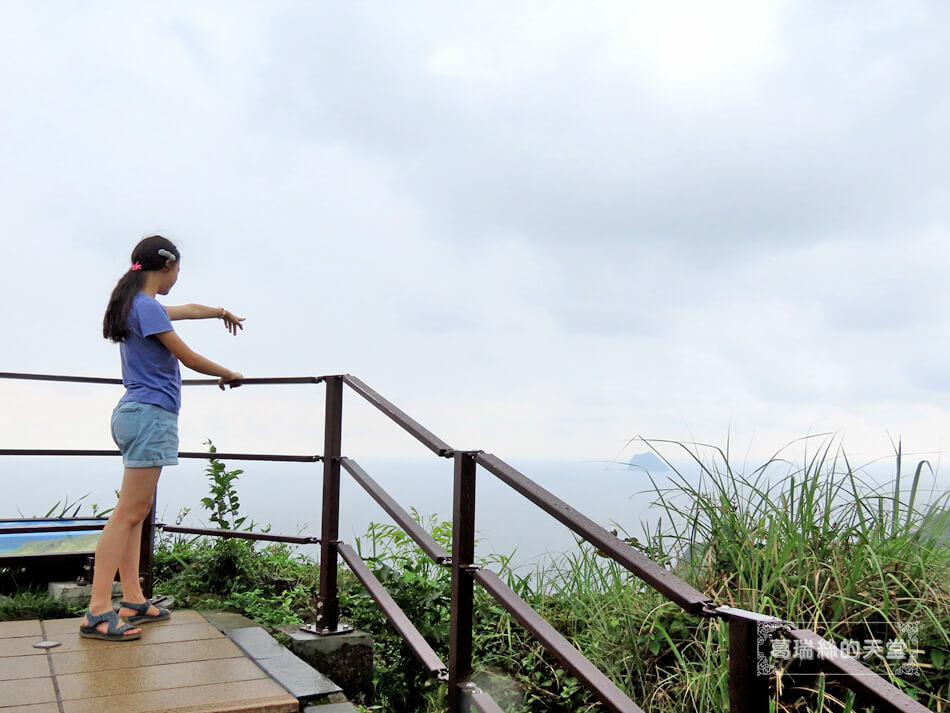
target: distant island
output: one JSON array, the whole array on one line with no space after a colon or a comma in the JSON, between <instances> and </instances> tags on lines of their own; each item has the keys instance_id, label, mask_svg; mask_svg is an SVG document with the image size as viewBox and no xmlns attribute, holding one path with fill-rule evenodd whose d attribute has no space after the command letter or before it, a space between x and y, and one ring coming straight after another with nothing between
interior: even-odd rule
<instances>
[{"instance_id":1,"label":"distant island","mask_svg":"<svg viewBox=\"0 0 950 713\"><path fill-rule=\"evenodd\" d=\"M628 464L628 470L637 470L646 471L650 473L658 473L669 472L671 468L652 452L644 452L646 453L637 454L632 457Z\"/></svg>"}]
</instances>

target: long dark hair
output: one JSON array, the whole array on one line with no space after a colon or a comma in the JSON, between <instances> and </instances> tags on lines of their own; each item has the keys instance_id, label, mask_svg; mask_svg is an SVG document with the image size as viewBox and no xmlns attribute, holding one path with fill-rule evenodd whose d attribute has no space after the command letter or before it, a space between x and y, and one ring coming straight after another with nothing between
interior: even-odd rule
<instances>
[{"instance_id":1,"label":"long dark hair","mask_svg":"<svg viewBox=\"0 0 950 713\"><path fill-rule=\"evenodd\" d=\"M171 241L161 235L153 235L140 241L132 251L130 268L119 280L112 293L105 314L103 324L103 336L114 342L122 342L128 335L128 316L134 296L145 287L145 272L159 270L165 268L167 257L158 254L160 249L173 253L176 261L180 259L180 253ZM133 270L136 265L141 266Z\"/></svg>"}]
</instances>

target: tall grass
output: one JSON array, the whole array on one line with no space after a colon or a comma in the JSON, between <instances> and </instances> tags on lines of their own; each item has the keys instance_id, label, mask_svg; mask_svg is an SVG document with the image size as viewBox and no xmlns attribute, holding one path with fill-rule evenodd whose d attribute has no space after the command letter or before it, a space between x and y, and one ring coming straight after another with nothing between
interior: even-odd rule
<instances>
[{"instance_id":1,"label":"tall grass","mask_svg":"<svg viewBox=\"0 0 950 713\"><path fill-rule=\"evenodd\" d=\"M895 446L895 476L884 486L871 481L861 468L853 468L837 441L827 439L816 446L804 441L804 455L797 463L781 452L749 471L736 468L727 450L706 446L658 441L647 442L673 471L666 483L652 481L661 523L629 542L719 603L769 614L816 631L831 641L891 640L900 637L902 624L918 622L916 675L898 675L894 664L882 658L863 662L933 710L944 710L950 702L950 633L950 548L938 539L948 497L924 498L923 480L930 464L920 460L905 479L901 444ZM729 628L722 623L688 616L613 563L582 544L578 551L548 564L537 573L533 602L596 664L648 711L720 711L728 708L727 656ZM851 699L840 678L792 676L794 662L780 662L773 711L848 711ZM669 448L687 453L695 469L680 471L662 451ZM538 710L598 710L591 698L574 701L575 708L553 708L537 695ZM489 646L486 665L503 666L505 655ZM507 630L505 615L489 638ZM520 677L526 672L516 664L512 671ZM519 639L529 650L537 652L526 639Z\"/></svg>"}]
</instances>

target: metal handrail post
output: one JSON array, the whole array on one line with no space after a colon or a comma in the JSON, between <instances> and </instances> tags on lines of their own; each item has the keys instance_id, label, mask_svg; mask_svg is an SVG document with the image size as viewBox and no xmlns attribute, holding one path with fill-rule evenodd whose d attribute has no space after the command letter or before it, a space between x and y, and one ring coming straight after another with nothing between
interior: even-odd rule
<instances>
[{"instance_id":1,"label":"metal handrail post","mask_svg":"<svg viewBox=\"0 0 950 713\"><path fill-rule=\"evenodd\" d=\"M727 619L729 628L729 646L728 659L729 675L728 682L730 705L730 713L756 713L769 710L770 692L769 688L771 669L764 647L771 641L775 632L787 623L772 616L722 605L714 610L715 614Z\"/></svg>"},{"instance_id":2,"label":"metal handrail post","mask_svg":"<svg viewBox=\"0 0 950 713\"><path fill-rule=\"evenodd\" d=\"M729 677L728 682L730 706L730 713L755 713L769 710L768 676L759 674L756 669L757 657L757 639L758 625L754 622L738 619L734 619L729 622Z\"/></svg>"},{"instance_id":3,"label":"metal handrail post","mask_svg":"<svg viewBox=\"0 0 950 713\"><path fill-rule=\"evenodd\" d=\"M142 524L140 550L139 575L143 592L146 598L151 598L154 593L154 551L157 496L157 486L153 496L153 502L149 512Z\"/></svg>"},{"instance_id":4,"label":"metal handrail post","mask_svg":"<svg viewBox=\"0 0 950 713\"><path fill-rule=\"evenodd\" d=\"M472 659L474 580L471 569L474 564L476 480L476 462L474 453L454 452L453 519L451 597L448 694L448 713L469 713L471 700L467 693L473 670Z\"/></svg>"},{"instance_id":5,"label":"metal handrail post","mask_svg":"<svg viewBox=\"0 0 950 713\"><path fill-rule=\"evenodd\" d=\"M340 487L340 463L342 435L343 379L340 375L326 378L325 440L323 456L322 528L321 541L319 612L317 616L318 628L323 634L337 633L339 620L338 592L337 587Z\"/></svg>"}]
</instances>

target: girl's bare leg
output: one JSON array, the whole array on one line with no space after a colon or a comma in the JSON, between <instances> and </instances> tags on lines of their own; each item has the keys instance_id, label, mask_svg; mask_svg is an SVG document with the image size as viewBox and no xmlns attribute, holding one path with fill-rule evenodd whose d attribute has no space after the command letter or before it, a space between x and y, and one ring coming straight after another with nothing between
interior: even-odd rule
<instances>
[{"instance_id":1,"label":"girl's bare leg","mask_svg":"<svg viewBox=\"0 0 950 713\"><path fill-rule=\"evenodd\" d=\"M142 603L147 601L141 587L140 576L141 536L144 520L134 528L126 544L126 548L119 563L119 576L122 587L122 600L127 602ZM135 610L122 607L118 611L119 617L126 617L138 614ZM158 609L152 605L146 612L151 615L158 615Z\"/></svg>"},{"instance_id":2,"label":"girl's bare leg","mask_svg":"<svg viewBox=\"0 0 950 713\"><path fill-rule=\"evenodd\" d=\"M133 528L119 563L118 571L122 589L122 600L139 603L145 600L141 587L141 583L139 579L140 571L141 534L144 522L139 523Z\"/></svg>"},{"instance_id":3,"label":"girl's bare leg","mask_svg":"<svg viewBox=\"0 0 950 713\"><path fill-rule=\"evenodd\" d=\"M138 582L138 557L141 527L150 510L161 467L145 468L125 468L118 503L102 532L96 548L95 567L89 611L93 614L103 614L112 608L112 583L121 564L127 573L123 581L123 592L126 597L136 592L125 589L128 579L128 572L132 562L132 555L127 555L127 549L134 548L135 584L141 592ZM103 622L96 628L105 633L108 623ZM137 628L126 631L127 635L141 631ZM84 616L83 625L87 624Z\"/></svg>"}]
</instances>

